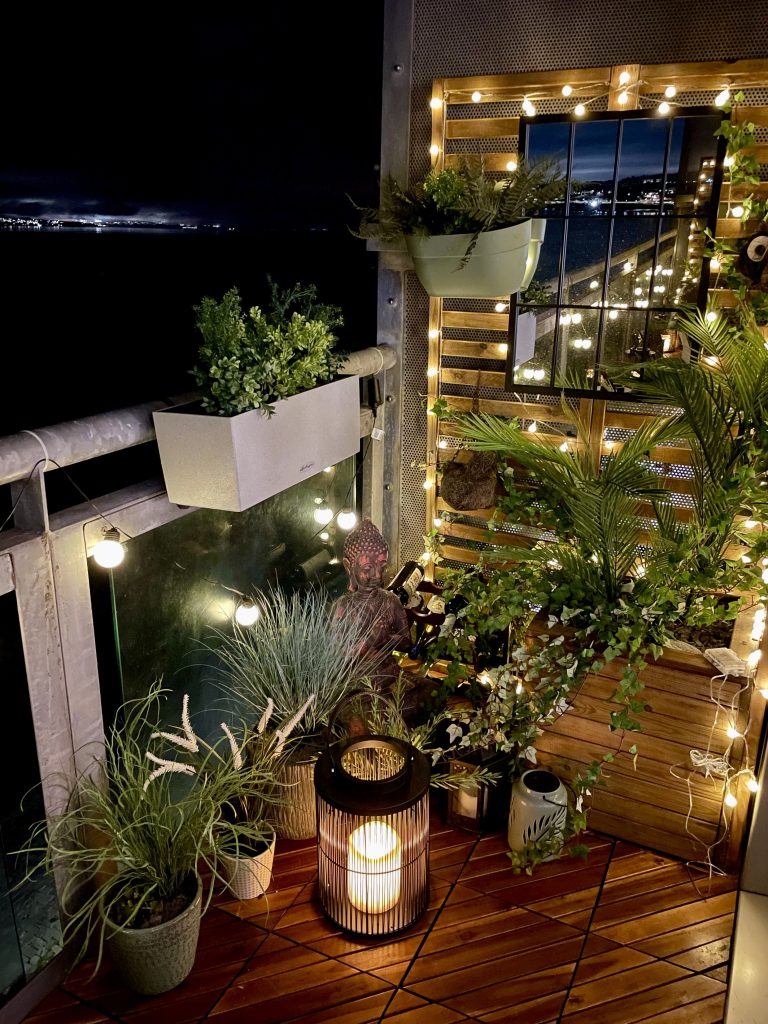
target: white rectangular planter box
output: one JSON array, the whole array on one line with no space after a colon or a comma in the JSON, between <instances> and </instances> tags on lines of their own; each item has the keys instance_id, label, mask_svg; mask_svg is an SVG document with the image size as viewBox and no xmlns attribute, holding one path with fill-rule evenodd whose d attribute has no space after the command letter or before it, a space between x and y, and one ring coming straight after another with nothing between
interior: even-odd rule
<instances>
[{"instance_id":1,"label":"white rectangular planter box","mask_svg":"<svg viewBox=\"0 0 768 1024\"><path fill-rule=\"evenodd\" d=\"M168 499L175 504L232 511L242 511L357 453L360 445L359 377L349 376L277 402L273 416L268 417L259 410L248 411L231 418L200 413L196 404L155 412L153 416Z\"/></svg>"}]
</instances>

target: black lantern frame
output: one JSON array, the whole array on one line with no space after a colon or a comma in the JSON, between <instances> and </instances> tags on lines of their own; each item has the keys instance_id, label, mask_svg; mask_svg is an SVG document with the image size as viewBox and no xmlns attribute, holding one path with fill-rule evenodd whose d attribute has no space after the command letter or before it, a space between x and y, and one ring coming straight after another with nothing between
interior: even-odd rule
<instances>
[{"instance_id":1,"label":"black lantern frame","mask_svg":"<svg viewBox=\"0 0 768 1024\"><path fill-rule=\"evenodd\" d=\"M315 764L318 837L318 875L320 902L326 915L344 931L367 936L381 936L400 932L412 925L425 911L428 903L429 813L430 768L426 757L413 746L392 737L374 735L353 739L326 749Z\"/></svg>"}]
</instances>

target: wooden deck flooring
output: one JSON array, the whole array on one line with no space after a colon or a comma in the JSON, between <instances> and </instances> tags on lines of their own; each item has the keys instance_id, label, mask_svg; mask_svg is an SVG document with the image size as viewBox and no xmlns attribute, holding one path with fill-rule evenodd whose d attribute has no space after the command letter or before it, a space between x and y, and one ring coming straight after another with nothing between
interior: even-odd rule
<instances>
[{"instance_id":1,"label":"wooden deck flooring","mask_svg":"<svg viewBox=\"0 0 768 1024\"><path fill-rule=\"evenodd\" d=\"M176 990L150 1000L127 992L109 966L91 981L87 964L80 967L26 1019L32 1024L98 1024L114 1020L130 1024L182 1024L208 1020L213 1024L362 1024L385 1021L395 1024L451 1024L462 1021L585 1024L714 1024L722 1020L736 884L735 877L703 879L694 885L683 863L623 842L590 833L588 862L567 859L539 867L533 877L511 874L504 835L478 837L448 828L434 818L431 851L431 900L425 918L396 940L374 942L347 937L326 921L314 896L315 842L279 842L269 903L218 901L203 920L198 955L192 975Z\"/></svg>"}]
</instances>

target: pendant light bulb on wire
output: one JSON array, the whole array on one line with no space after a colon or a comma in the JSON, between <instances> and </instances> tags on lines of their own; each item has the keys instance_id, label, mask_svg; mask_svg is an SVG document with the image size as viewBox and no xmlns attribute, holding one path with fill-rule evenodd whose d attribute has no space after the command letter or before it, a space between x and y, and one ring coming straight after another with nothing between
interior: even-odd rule
<instances>
[{"instance_id":1,"label":"pendant light bulb on wire","mask_svg":"<svg viewBox=\"0 0 768 1024\"><path fill-rule=\"evenodd\" d=\"M95 545L93 552L94 560L101 566L105 568L113 568L121 564L125 555L125 550L120 540L119 530L112 528L105 531L103 539Z\"/></svg>"},{"instance_id":2,"label":"pendant light bulb on wire","mask_svg":"<svg viewBox=\"0 0 768 1024\"><path fill-rule=\"evenodd\" d=\"M323 526L328 525L334 517L333 511L327 504L323 504L316 507L313 514L315 522Z\"/></svg>"},{"instance_id":3,"label":"pendant light bulb on wire","mask_svg":"<svg viewBox=\"0 0 768 1024\"><path fill-rule=\"evenodd\" d=\"M253 625L259 617L260 612L258 607L252 599L245 597L238 602L235 611L235 619L238 625L247 627Z\"/></svg>"},{"instance_id":4,"label":"pendant light bulb on wire","mask_svg":"<svg viewBox=\"0 0 768 1024\"><path fill-rule=\"evenodd\" d=\"M354 511L348 508L344 508L337 516L337 522L339 527L343 530L348 531L354 528L357 523L357 517Z\"/></svg>"}]
</instances>

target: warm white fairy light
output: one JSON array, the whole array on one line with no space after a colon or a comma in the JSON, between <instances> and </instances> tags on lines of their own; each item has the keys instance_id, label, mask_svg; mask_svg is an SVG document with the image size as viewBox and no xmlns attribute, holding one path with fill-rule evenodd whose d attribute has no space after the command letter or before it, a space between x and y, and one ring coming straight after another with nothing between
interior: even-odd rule
<instances>
[{"instance_id":1,"label":"warm white fairy light","mask_svg":"<svg viewBox=\"0 0 768 1024\"><path fill-rule=\"evenodd\" d=\"M614 321L618 318L619 314L617 310L610 310L608 315L609 319L609 320Z\"/></svg>"},{"instance_id":2,"label":"warm white fairy light","mask_svg":"<svg viewBox=\"0 0 768 1024\"><path fill-rule=\"evenodd\" d=\"M710 262L710 270L715 271L719 271L721 268L721 264L720 260L716 257L711 257Z\"/></svg>"},{"instance_id":3,"label":"warm white fairy light","mask_svg":"<svg viewBox=\"0 0 768 1024\"><path fill-rule=\"evenodd\" d=\"M736 797L729 791L725 795L724 801L725 805L731 808L737 806L738 801Z\"/></svg>"},{"instance_id":4,"label":"warm white fairy light","mask_svg":"<svg viewBox=\"0 0 768 1024\"><path fill-rule=\"evenodd\" d=\"M499 354L506 355L508 351L508 343L499 343L498 346Z\"/></svg>"},{"instance_id":5,"label":"warm white fairy light","mask_svg":"<svg viewBox=\"0 0 768 1024\"><path fill-rule=\"evenodd\" d=\"M622 90L617 97L617 102L622 106L628 103L630 98L629 94L626 90Z\"/></svg>"},{"instance_id":6,"label":"warm white fairy light","mask_svg":"<svg viewBox=\"0 0 768 1024\"><path fill-rule=\"evenodd\" d=\"M592 290L597 289L599 286L599 281L595 279L592 279L589 284L589 288Z\"/></svg>"},{"instance_id":7,"label":"warm white fairy light","mask_svg":"<svg viewBox=\"0 0 768 1024\"><path fill-rule=\"evenodd\" d=\"M665 101L662 101L657 108L657 112L661 115L665 115L669 113L671 108L669 103Z\"/></svg>"},{"instance_id":8,"label":"warm white fairy light","mask_svg":"<svg viewBox=\"0 0 768 1024\"><path fill-rule=\"evenodd\" d=\"M433 328L428 330L428 338L432 340L439 338L440 334L440 330L436 328Z\"/></svg>"},{"instance_id":9,"label":"warm white fairy light","mask_svg":"<svg viewBox=\"0 0 768 1024\"><path fill-rule=\"evenodd\" d=\"M755 528L758 524L757 520L748 519L743 522L743 527L746 529L751 529Z\"/></svg>"},{"instance_id":10,"label":"warm white fairy light","mask_svg":"<svg viewBox=\"0 0 768 1024\"><path fill-rule=\"evenodd\" d=\"M440 146L434 143L429 147L429 152L432 157L437 157L440 153Z\"/></svg>"},{"instance_id":11,"label":"warm white fairy light","mask_svg":"<svg viewBox=\"0 0 768 1024\"><path fill-rule=\"evenodd\" d=\"M677 93L677 88L673 85L668 85L664 91L664 95L667 99L671 99L675 97Z\"/></svg>"},{"instance_id":12,"label":"warm white fairy light","mask_svg":"<svg viewBox=\"0 0 768 1024\"><path fill-rule=\"evenodd\" d=\"M327 505L321 503L314 511L314 520L319 524L324 526L329 524L333 520L334 516L333 510Z\"/></svg>"},{"instance_id":13,"label":"warm white fairy light","mask_svg":"<svg viewBox=\"0 0 768 1024\"><path fill-rule=\"evenodd\" d=\"M708 356L704 357L704 362L708 365L713 367L718 365L718 358L712 354Z\"/></svg>"},{"instance_id":14,"label":"warm white fairy light","mask_svg":"<svg viewBox=\"0 0 768 1024\"><path fill-rule=\"evenodd\" d=\"M537 421L533 420L527 428L527 431L531 433L536 433L538 428Z\"/></svg>"},{"instance_id":15,"label":"warm white fairy light","mask_svg":"<svg viewBox=\"0 0 768 1024\"><path fill-rule=\"evenodd\" d=\"M446 449L448 446L448 441L445 439L441 439L438 443L438 448L442 449Z\"/></svg>"},{"instance_id":16,"label":"warm white fairy light","mask_svg":"<svg viewBox=\"0 0 768 1024\"><path fill-rule=\"evenodd\" d=\"M730 167L734 165L735 159L733 155L727 155L724 160L724 167Z\"/></svg>"},{"instance_id":17,"label":"warm white fairy light","mask_svg":"<svg viewBox=\"0 0 768 1024\"><path fill-rule=\"evenodd\" d=\"M431 552L427 551L423 551L418 560L424 565L425 565L431 560L432 556Z\"/></svg>"},{"instance_id":18,"label":"warm white fairy light","mask_svg":"<svg viewBox=\"0 0 768 1024\"><path fill-rule=\"evenodd\" d=\"M238 624L242 626L249 626L254 624L259 617L260 611L255 602L249 598L243 598L238 603L235 610L235 619Z\"/></svg>"},{"instance_id":19,"label":"warm white fairy light","mask_svg":"<svg viewBox=\"0 0 768 1024\"><path fill-rule=\"evenodd\" d=\"M438 369L435 367L429 367L426 374L428 378L435 378L438 374Z\"/></svg>"},{"instance_id":20,"label":"warm white fairy light","mask_svg":"<svg viewBox=\"0 0 768 1024\"><path fill-rule=\"evenodd\" d=\"M572 323L577 325L582 322L582 314L578 312L574 312L571 317Z\"/></svg>"},{"instance_id":21,"label":"warm white fairy light","mask_svg":"<svg viewBox=\"0 0 768 1024\"><path fill-rule=\"evenodd\" d=\"M96 544L92 553L97 564L105 568L114 568L121 564L125 555L125 550L120 540L119 531L115 528L111 528L105 531L103 539Z\"/></svg>"},{"instance_id":22,"label":"warm white fairy light","mask_svg":"<svg viewBox=\"0 0 768 1024\"><path fill-rule=\"evenodd\" d=\"M443 519L440 517L434 517L433 520L433 526L436 528L440 528L443 524Z\"/></svg>"},{"instance_id":23,"label":"warm white fairy light","mask_svg":"<svg viewBox=\"0 0 768 1024\"><path fill-rule=\"evenodd\" d=\"M746 786L748 790L752 793L757 793L759 790L759 784L754 774L750 774L746 782Z\"/></svg>"},{"instance_id":24,"label":"warm white fairy light","mask_svg":"<svg viewBox=\"0 0 768 1024\"><path fill-rule=\"evenodd\" d=\"M766 609L764 605L759 605L753 618L751 632L751 640L756 643L759 643L764 635L766 623Z\"/></svg>"},{"instance_id":25,"label":"warm white fairy light","mask_svg":"<svg viewBox=\"0 0 768 1024\"><path fill-rule=\"evenodd\" d=\"M748 555L744 554L740 556L740 559L743 564L748 565L752 563L752 558Z\"/></svg>"},{"instance_id":26,"label":"warm white fairy light","mask_svg":"<svg viewBox=\"0 0 768 1024\"><path fill-rule=\"evenodd\" d=\"M502 313L507 311L509 307L508 303L502 301L498 301L495 305L495 311L498 313Z\"/></svg>"},{"instance_id":27,"label":"warm white fairy light","mask_svg":"<svg viewBox=\"0 0 768 1024\"><path fill-rule=\"evenodd\" d=\"M726 730L726 734L729 739L733 740L737 739L742 738L742 733L731 723Z\"/></svg>"},{"instance_id":28,"label":"warm white fairy light","mask_svg":"<svg viewBox=\"0 0 768 1024\"><path fill-rule=\"evenodd\" d=\"M567 84L562 87L561 92L563 96L567 98L571 96L573 92L573 87L569 84Z\"/></svg>"},{"instance_id":29,"label":"warm white fairy light","mask_svg":"<svg viewBox=\"0 0 768 1024\"><path fill-rule=\"evenodd\" d=\"M427 490L431 489L433 485L433 481L431 479L427 478L428 479L425 479L422 485L425 490Z\"/></svg>"},{"instance_id":30,"label":"warm white fairy light","mask_svg":"<svg viewBox=\"0 0 768 1024\"><path fill-rule=\"evenodd\" d=\"M513 172L517 171L518 166L517 161L513 160L509 160L506 165L506 170L509 172Z\"/></svg>"},{"instance_id":31,"label":"warm white fairy light","mask_svg":"<svg viewBox=\"0 0 768 1024\"><path fill-rule=\"evenodd\" d=\"M564 453L567 453L569 450L569 446L568 441L565 441L559 445L559 450Z\"/></svg>"},{"instance_id":32,"label":"warm white fairy light","mask_svg":"<svg viewBox=\"0 0 768 1024\"><path fill-rule=\"evenodd\" d=\"M619 85L626 85L630 80L631 76L629 72L625 70L620 73L618 81L619 81Z\"/></svg>"},{"instance_id":33,"label":"warm white fairy light","mask_svg":"<svg viewBox=\"0 0 768 1024\"><path fill-rule=\"evenodd\" d=\"M744 215L744 208L740 205L736 205L731 208L730 212L733 217L740 218Z\"/></svg>"},{"instance_id":34,"label":"warm white fairy light","mask_svg":"<svg viewBox=\"0 0 768 1024\"><path fill-rule=\"evenodd\" d=\"M714 101L714 105L718 107L722 107L730 100L731 96L730 89L726 86L722 91L717 94Z\"/></svg>"},{"instance_id":35,"label":"warm white fairy light","mask_svg":"<svg viewBox=\"0 0 768 1024\"><path fill-rule=\"evenodd\" d=\"M319 535L319 539L325 542L329 541L330 539L330 535L331 534L326 531L322 531Z\"/></svg>"},{"instance_id":36,"label":"warm white fairy light","mask_svg":"<svg viewBox=\"0 0 768 1024\"><path fill-rule=\"evenodd\" d=\"M355 512L348 508L344 508L339 513L337 517L338 526L343 530L348 531L354 528L357 523L357 517Z\"/></svg>"},{"instance_id":37,"label":"warm white fairy light","mask_svg":"<svg viewBox=\"0 0 768 1024\"><path fill-rule=\"evenodd\" d=\"M443 103L442 99L438 97L432 97L429 102L429 106L434 110L440 109L442 107Z\"/></svg>"},{"instance_id":38,"label":"warm white fairy light","mask_svg":"<svg viewBox=\"0 0 768 1024\"><path fill-rule=\"evenodd\" d=\"M546 373L544 369L535 369L533 375L534 380L539 381L544 380Z\"/></svg>"},{"instance_id":39,"label":"warm white fairy light","mask_svg":"<svg viewBox=\"0 0 768 1024\"><path fill-rule=\"evenodd\" d=\"M535 106L527 96L522 100L522 110L525 115L529 117L535 116L537 111Z\"/></svg>"},{"instance_id":40,"label":"warm white fairy light","mask_svg":"<svg viewBox=\"0 0 768 1024\"><path fill-rule=\"evenodd\" d=\"M583 116L586 112L586 106L582 103L578 103L575 107L573 112L575 116L579 117Z\"/></svg>"},{"instance_id":41,"label":"warm white fairy light","mask_svg":"<svg viewBox=\"0 0 768 1024\"><path fill-rule=\"evenodd\" d=\"M481 102L482 98L482 93L476 89L471 95L472 102L477 103Z\"/></svg>"}]
</instances>

